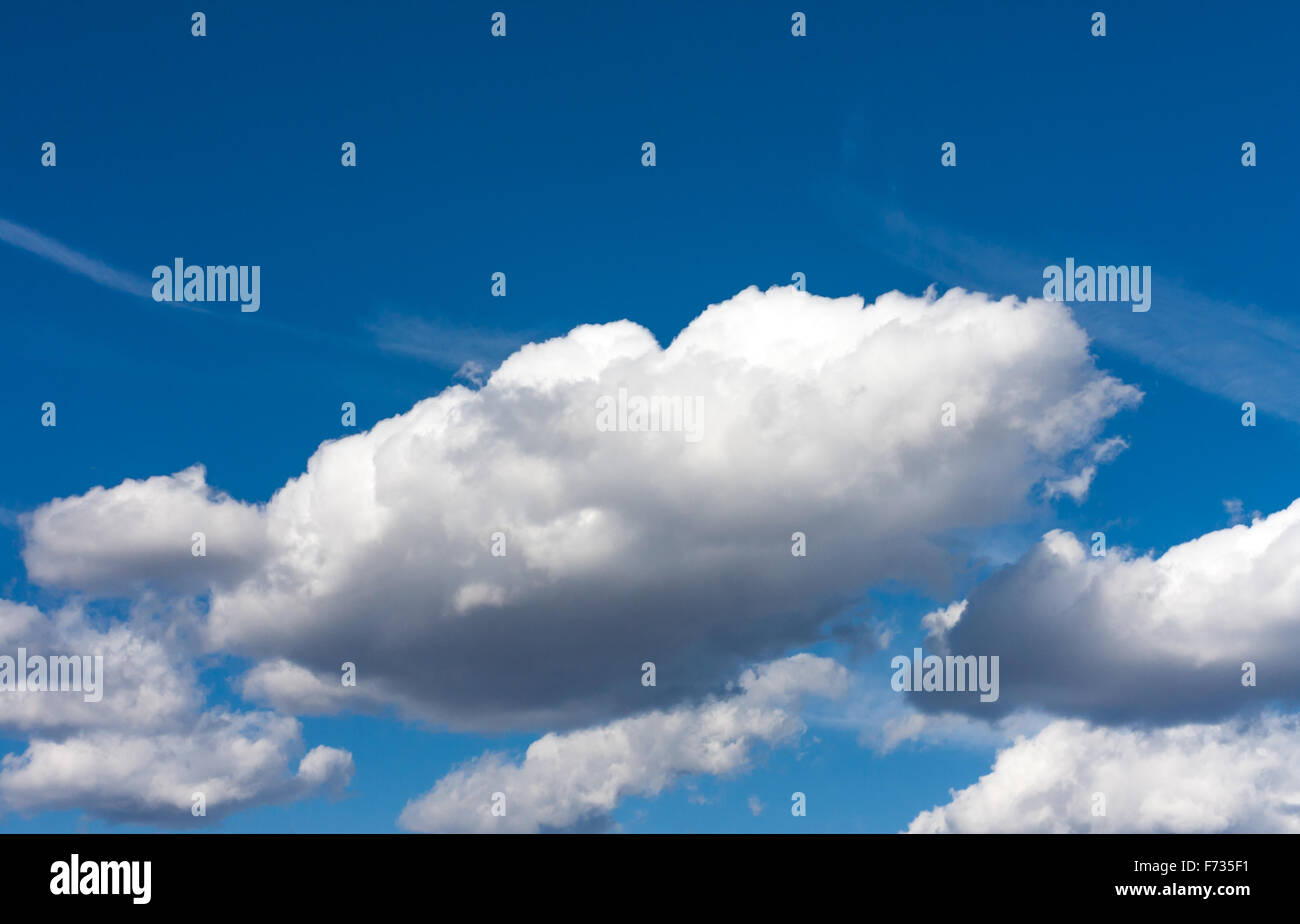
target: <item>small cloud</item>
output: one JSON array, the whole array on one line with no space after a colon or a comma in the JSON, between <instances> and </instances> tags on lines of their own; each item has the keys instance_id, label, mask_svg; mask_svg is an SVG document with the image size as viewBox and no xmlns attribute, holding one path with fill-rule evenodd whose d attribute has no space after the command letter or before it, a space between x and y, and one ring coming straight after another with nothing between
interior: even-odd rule
<instances>
[{"instance_id":1,"label":"small cloud","mask_svg":"<svg viewBox=\"0 0 1300 924\"><path fill-rule=\"evenodd\" d=\"M452 326L433 320L387 312L367 322L366 326L380 350L411 357L440 367L456 369L455 377L481 385L486 379L486 372L525 344L538 338L530 332L508 332Z\"/></svg>"},{"instance_id":2,"label":"small cloud","mask_svg":"<svg viewBox=\"0 0 1300 924\"><path fill-rule=\"evenodd\" d=\"M1099 443L1093 447L1093 459L1099 463L1107 463L1113 460L1122 452L1129 447L1128 442L1121 437L1116 436Z\"/></svg>"},{"instance_id":3,"label":"small cloud","mask_svg":"<svg viewBox=\"0 0 1300 924\"><path fill-rule=\"evenodd\" d=\"M1223 501L1223 506L1225 511L1229 517L1229 521L1233 526L1247 522L1247 518L1244 514L1244 506L1242 500L1236 498L1232 498ZM1250 513L1249 519L1252 521L1260 518L1262 514L1260 510L1255 510Z\"/></svg>"},{"instance_id":4,"label":"small cloud","mask_svg":"<svg viewBox=\"0 0 1300 924\"><path fill-rule=\"evenodd\" d=\"M926 614L922 620L922 627L927 630L926 638L941 637L958 624L968 602L964 599L953 603L946 607Z\"/></svg>"},{"instance_id":5,"label":"small cloud","mask_svg":"<svg viewBox=\"0 0 1300 924\"><path fill-rule=\"evenodd\" d=\"M751 795L748 800L748 807L752 815L756 817L762 813L765 807L764 803L755 795Z\"/></svg>"},{"instance_id":6,"label":"small cloud","mask_svg":"<svg viewBox=\"0 0 1300 924\"><path fill-rule=\"evenodd\" d=\"M1113 437L1095 445L1091 449L1092 458L1095 464L1086 465L1073 475L1046 482L1046 493L1049 500L1062 495L1069 495L1077 504L1085 499L1098 470L1097 466L1112 461L1130 445L1122 437Z\"/></svg>"},{"instance_id":7,"label":"small cloud","mask_svg":"<svg viewBox=\"0 0 1300 924\"><path fill-rule=\"evenodd\" d=\"M473 360L465 361L454 375L455 379L467 381L479 388L485 383L487 376L487 370L483 363Z\"/></svg>"}]
</instances>

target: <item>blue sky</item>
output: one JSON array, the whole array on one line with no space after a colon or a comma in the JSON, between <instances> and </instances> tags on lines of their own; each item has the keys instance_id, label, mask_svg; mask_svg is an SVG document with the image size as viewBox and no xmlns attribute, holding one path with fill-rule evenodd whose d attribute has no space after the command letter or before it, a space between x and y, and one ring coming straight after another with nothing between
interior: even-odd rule
<instances>
[{"instance_id":1,"label":"blue sky","mask_svg":"<svg viewBox=\"0 0 1300 924\"><path fill-rule=\"evenodd\" d=\"M808 291L831 297L963 288L998 295L1041 296L1042 267L1065 261L1152 265L1156 281L1150 314L1103 302L1074 307L1099 367L1145 395L1106 425L1130 447L1101 470L1084 500L1047 500L965 538L981 562L956 576L949 596L914 587L862 597L871 616L898 628L890 648L854 664L860 676L883 678L889 652L910 650L925 612L959 598L1054 527L1157 553L1231 523L1225 500L1269 514L1292 503L1300 448L1300 321L1294 310L1299 89L1291 45L1300 17L1284 4L1108 3L1106 37L1089 35L1093 3L1016 3L994 12L975 4L528 4L507 8L508 36L490 37L491 4L208 4L206 37L190 36L189 6L55 3L8 8L0 31L2 218L141 280L172 258L262 266L262 310L252 315L221 303L196 312L106 287L0 235L4 314L0 372L7 451L0 455L0 596L49 609L77 593L28 579L18 517L52 500L203 463L209 485L256 505L300 473L321 441L341 438L339 402L355 401L362 430L448 387L466 360L492 369L523 343L561 336L577 325L632 319L666 345L708 305L806 273ZM623 831L894 831L990 770L994 745L912 744L877 755L842 723L812 720L798 747L758 749L747 772L721 778L687 775L661 794L624 798L612 814ZM519 753L542 729L448 732L387 715L304 716L304 740L350 750L357 769L345 795L251 808L213 822L216 831L393 831L401 808L457 765L489 749ZM82 808L4 814L10 831L118 830ZM212 702L244 706L231 682L252 662L224 652L201 675ZM814 641L789 650L847 657L840 642ZM809 818L786 811L792 790L810 793ZM1258 427L1240 427L1242 401L1259 403ZM808 12L808 36L790 36L792 9ZM38 426L43 401L58 403L58 427ZM341 142L357 143L358 167L340 167ZM958 144L957 168L939 166L942 142ZM40 166L41 142L57 143L57 168ZM508 273L508 297L491 297L490 276ZM1241 167L1242 142L1257 144L1258 167ZM657 166L640 165L645 140L657 144ZM24 736L5 733L5 753L22 751Z\"/></svg>"}]
</instances>

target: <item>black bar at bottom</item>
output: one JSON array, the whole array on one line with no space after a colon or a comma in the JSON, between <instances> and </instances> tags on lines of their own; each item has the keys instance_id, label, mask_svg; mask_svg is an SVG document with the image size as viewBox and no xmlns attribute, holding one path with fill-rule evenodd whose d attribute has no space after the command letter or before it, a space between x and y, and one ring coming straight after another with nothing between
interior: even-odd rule
<instances>
[{"instance_id":1,"label":"black bar at bottom","mask_svg":"<svg viewBox=\"0 0 1300 924\"><path fill-rule=\"evenodd\" d=\"M78 914L96 907L134 913L276 909L303 911L386 910L410 901L435 914L495 914L514 909L535 915L584 909L603 916L675 915L710 908L772 915L784 907L807 918L847 903L869 915L894 906L924 917L936 911L1015 910L1052 913L1081 907L1203 909L1230 913L1258 901L1287 902L1291 895L1293 841L1286 835L988 835L954 836L856 835L760 836L704 835L443 836L429 835L199 835L0 835L0 867L6 910L36 905Z\"/></svg>"}]
</instances>

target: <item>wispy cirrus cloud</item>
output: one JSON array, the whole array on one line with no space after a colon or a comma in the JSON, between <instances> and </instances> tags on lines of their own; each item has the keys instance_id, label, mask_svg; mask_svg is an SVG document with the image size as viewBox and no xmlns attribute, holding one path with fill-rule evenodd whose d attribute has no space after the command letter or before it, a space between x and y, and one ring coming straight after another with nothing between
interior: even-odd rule
<instances>
[{"instance_id":1,"label":"wispy cirrus cloud","mask_svg":"<svg viewBox=\"0 0 1300 924\"><path fill-rule=\"evenodd\" d=\"M537 332L508 332L460 327L433 320L391 312L385 312L367 322L366 327L381 350L408 356L437 366L456 370L457 377L479 384L484 380L487 370L493 368L522 345L538 338Z\"/></svg>"},{"instance_id":2,"label":"wispy cirrus cloud","mask_svg":"<svg viewBox=\"0 0 1300 924\"><path fill-rule=\"evenodd\" d=\"M1151 312L1073 310L1077 320L1096 341L1204 392L1238 402L1249 400L1286 419L1300 422L1300 382L1294 357L1300 350L1300 327L1249 304L1223 302L1191 291L1174 280L1157 274L1154 281L1157 303ZM896 262L938 280L993 292L1040 295L1043 267L1062 259L1057 253L1039 253L940 227L883 200L848 181L833 181L817 190L831 213L863 236L863 240Z\"/></svg>"},{"instance_id":3,"label":"wispy cirrus cloud","mask_svg":"<svg viewBox=\"0 0 1300 924\"><path fill-rule=\"evenodd\" d=\"M0 218L0 240L27 251L108 288L146 298L151 296L151 283L146 279L111 267L101 261L74 250L59 242L22 225Z\"/></svg>"}]
</instances>

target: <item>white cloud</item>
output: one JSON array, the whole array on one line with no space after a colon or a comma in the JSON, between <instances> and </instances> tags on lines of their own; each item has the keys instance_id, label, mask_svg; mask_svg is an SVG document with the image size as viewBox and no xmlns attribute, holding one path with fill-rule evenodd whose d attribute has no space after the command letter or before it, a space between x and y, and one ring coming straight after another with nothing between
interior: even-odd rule
<instances>
[{"instance_id":1,"label":"white cloud","mask_svg":"<svg viewBox=\"0 0 1300 924\"><path fill-rule=\"evenodd\" d=\"M800 701L807 696L834 697L843 695L848 683L847 671L832 660L801 654L744 672L737 695L696 706L651 713L565 734L549 734L530 745L522 763L514 764L501 754L489 753L441 778L431 791L407 804L399 818L399 825L416 831L501 832L523 833L598 824L628 795L655 796L685 774L730 774L746 768L754 745L789 743L803 733L804 725L797 712ZM505 815L493 815L494 793L504 794Z\"/></svg>"},{"instance_id":2,"label":"white cloud","mask_svg":"<svg viewBox=\"0 0 1300 924\"><path fill-rule=\"evenodd\" d=\"M927 630L927 636L941 636L958 623L966 607L966 601L962 600L953 603L946 607L927 614L922 618L922 627Z\"/></svg>"},{"instance_id":3,"label":"white cloud","mask_svg":"<svg viewBox=\"0 0 1300 924\"><path fill-rule=\"evenodd\" d=\"M1074 473L1066 477L1048 481L1045 486L1048 498L1066 495L1070 497L1076 502L1081 502L1085 499L1098 472L1098 466L1111 461L1129 446L1123 438L1114 437L1090 447L1091 462L1082 466Z\"/></svg>"},{"instance_id":4,"label":"white cloud","mask_svg":"<svg viewBox=\"0 0 1300 924\"><path fill-rule=\"evenodd\" d=\"M1244 511L1244 505L1241 499L1234 498L1223 500L1223 506L1225 511L1229 516L1230 523L1234 525L1245 523L1248 519L1253 521L1260 518L1263 514L1258 510L1252 510L1248 517Z\"/></svg>"},{"instance_id":5,"label":"white cloud","mask_svg":"<svg viewBox=\"0 0 1300 924\"><path fill-rule=\"evenodd\" d=\"M1021 561L1001 571L971 593L958 619L940 637L941 647L959 654L999 655L1001 664L1000 700L993 704L959 702L949 694L911 697L918 706L932 709L959 705L973 714L990 715L1024 707L1112 722L1136 720L1179 721L1216 718L1269 700L1300 700L1300 503L1299 499L1285 509L1251 523L1211 532L1169 549L1162 555L1134 555L1114 546L1098 558L1072 534L1051 530ZM1242 686L1243 663L1256 664L1258 686Z\"/></svg>"},{"instance_id":6,"label":"white cloud","mask_svg":"<svg viewBox=\"0 0 1300 924\"><path fill-rule=\"evenodd\" d=\"M265 507L253 508L212 492L199 468L54 502L33 515L24 554L35 580L103 593L143 581L195 591L199 581L213 591L207 626L211 648L296 665L329 683L343 660L355 661L371 699L379 695L431 721L478 729L590 724L646 708L646 696L628 679L647 658L664 665L653 706L664 707L708 694L743 665L815 640L826 621L871 583L887 578L941 588L957 565L938 537L1022 516L1033 487L1070 476L1065 459L1097 457L1100 427L1140 393L1097 371L1084 334L1061 303L990 299L955 289L936 299L889 293L865 308L860 298L823 299L794 289L750 290L703 312L665 349L645 329L628 321L579 327L564 337L520 348L476 392L455 386L362 433L325 443ZM671 432L600 432L595 426L596 400L624 386L631 394L703 397L703 440L694 444ZM189 557L190 532L208 526L208 559ZM797 530L808 535L808 557L791 557L790 535ZM492 556L489 536L498 529L507 536L507 556ZM945 402L957 407L957 427L940 425ZM365 698L312 697L321 708Z\"/></svg>"},{"instance_id":7,"label":"white cloud","mask_svg":"<svg viewBox=\"0 0 1300 924\"><path fill-rule=\"evenodd\" d=\"M194 728L179 734L138 735L127 732L90 732L60 741L32 740L22 754L6 755L0 763L0 801L6 809L21 812L76 809L113 821L146 822L178 827L200 824L252 806L341 790L352 776L352 756L346 751L318 746L301 759L296 774L290 769L291 758L301 751L301 729L296 719L265 712L233 713L214 711L204 714ZM192 815L193 793L204 793L207 816Z\"/></svg>"},{"instance_id":8,"label":"white cloud","mask_svg":"<svg viewBox=\"0 0 1300 924\"><path fill-rule=\"evenodd\" d=\"M385 689L381 682L370 679L362 675L355 686L344 686L342 667L332 673L317 674L284 659L261 662L245 673L238 683L240 694L251 701L267 704L282 712L296 714L330 714L349 707L360 710L377 710L388 704L396 703L406 705L409 711L414 711L414 704L404 704L401 696Z\"/></svg>"},{"instance_id":9,"label":"white cloud","mask_svg":"<svg viewBox=\"0 0 1300 924\"><path fill-rule=\"evenodd\" d=\"M253 805L336 792L351 778L351 755L335 748L317 747L304 757L295 775L289 763L303 748L298 720L261 711L237 713L222 709L204 710L205 698L194 669L195 652L184 636L194 614L171 612L168 619L147 616L141 607L126 620L90 615L74 604L47 615L32 607L0 599L0 654L18 660L20 647L28 658L101 658L102 670L89 691L83 671L80 691L0 691L0 731L26 739L26 748L0 760L0 809L25 813L72 808L116 822L147 822L178 827L203 823ZM192 793L205 793L208 816L191 816Z\"/></svg>"},{"instance_id":10,"label":"white cloud","mask_svg":"<svg viewBox=\"0 0 1300 924\"><path fill-rule=\"evenodd\" d=\"M28 656L102 657L103 676L98 679L98 700L88 702L83 692L11 691L0 693L0 728L19 733L35 732L48 737L88 729L175 730L197 711L201 700L189 659L168 640L161 626L142 620L106 623L101 630L94 627L79 607L69 606L48 617L35 608L0 599L0 654L17 659L19 648L25 648Z\"/></svg>"},{"instance_id":11,"label":"white cloud","mask_svg":"<svg viewBox=\"0 0 1300 924\"><path fill-rule=\"evenodd\" d=\"M1292 421L1300 421L1300 380L1295 356L1300 352L1300 325L1295 324L1288 304L1269 312L1235 299L1228 301L1202 296L1183 287L1176 279L1156 274L1153 281L1154 306L1148 314L1083 306L1088 331L1099 343L1137 358L1142 363L1239 407L1243 395L1250 395L1263 413L1273 413ZM915 208L902 212L894 198L887 202L868 195L856 184L839 181L828 187L826 205L873 249L933 279L963 279L987 291L1041 291L1043 268L1064 258L1060 250L1039 243L1024 251L992 243L984 228L976 237L921 219Z\"/></svg>"},{"instance_id":12,"label":"white cloud","mask_svg":"<svg viewBox=\"0 0 1300 924\"><path fill-rule=\"evenodd\" d=\"M952 794L952 802L918 814L909 827L910 833L1130 833L1247 832L1300 833L1300 719L1268 715L1252 723L1196 724L1149 731L1092 727L1080 720L1059 720L1029 739L1023 738L999 754L991 772L972 785ZM1094 794L1104 794L1104 815L1093 815Z\"/></svg>"},{"instance_id":13,"label":"white cloud","mask_svg":"<svg viewBox=\"0 0 1300 924\"><path fill-rule=\"evenodd\" d=\"M147 583L179 591L199 592L211 586L221 586L245 576L267 552L266 527L256 508L208 488L204 466L197 465L174 475L126 481L110 490L97 486L83 495L50 501L23 519L27 543L22 554L30 579L43 584L70 586L90 592L131 594ZM206 556L193 555L193 533L204 532Z\"/></svg>"}]
</instances>

